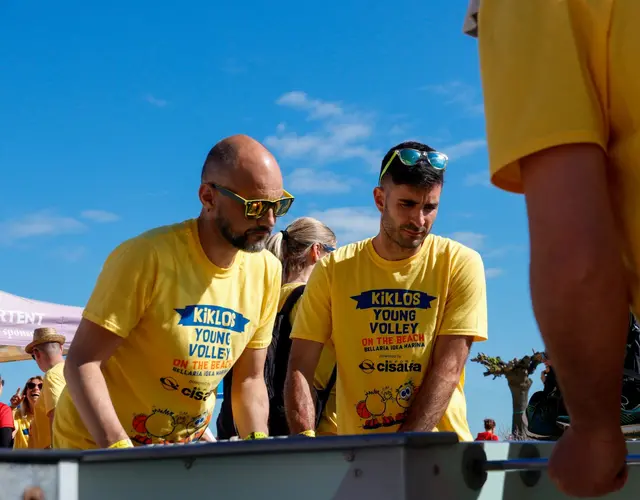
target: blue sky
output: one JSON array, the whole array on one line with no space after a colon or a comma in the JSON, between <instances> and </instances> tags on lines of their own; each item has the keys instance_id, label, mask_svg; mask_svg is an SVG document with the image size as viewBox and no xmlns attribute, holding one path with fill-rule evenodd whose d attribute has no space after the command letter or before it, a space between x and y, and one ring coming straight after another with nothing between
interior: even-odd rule
<instances>
[{"instance_id":1,"label":"blue sky","mask_svg":"<svg viewBox=\"0 0 640 500\"><path fill-rule=\"evenodd\" d=\"M0 6L0 59L3 69L0 81L0 289L34 299L83 306L106 256L118 243L145 230L198 215L197 191L201 166L210 147L225 136L244 132L264 142L279 160L288 190L298 197L288 218L311 214L333 227L342 244L375 234L379 224L371 193L383 153L403 140L421 140L451 156L436 232L459 240L479 250L485 261L488 278L490 340L473 348L508 359L542 346L531 310L528 289L528 245L524 199L489 186L482 101L475 40L461 34L466 1L425 3L414 0L397 0L392 16L387 4L357 0L327 1L321 6L291 1L226 3L197 1L182 4L114 1L97 5L85 2L8 2ZM484 378L480 367L469 363L466 388L471 430L478 433L485 415L497 419L499 427L510 425L511 403L506 381ZM3 402L38 369L32 361L0 366L8 383ZM534 390L541 386L536 373Z\"/></svg>"}]
</instances>

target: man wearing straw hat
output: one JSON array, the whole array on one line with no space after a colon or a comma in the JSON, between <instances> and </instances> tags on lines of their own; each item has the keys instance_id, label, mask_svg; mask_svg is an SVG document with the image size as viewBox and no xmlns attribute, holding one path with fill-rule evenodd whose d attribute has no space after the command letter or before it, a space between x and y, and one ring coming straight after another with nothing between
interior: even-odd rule
<instances>
[{"instance_id":1,"label":"man wearing straw hat","mask_svg":"<svg viewBox=\"0 0 640 500\"><path fill-rule=\"evenodd\" d=\"M34 419L30 431L29 447L41 449L50 448L52 444L52 428L57 402L66 384L64 374L63 346L66 340L64 336L57 333L56 328L39 328L34 330L32 342L27 345L25 349L26 353L31 355L39 367L45 374L41 391L41 396L35 406L34 411Z\"/></svg>"}]
</instances>

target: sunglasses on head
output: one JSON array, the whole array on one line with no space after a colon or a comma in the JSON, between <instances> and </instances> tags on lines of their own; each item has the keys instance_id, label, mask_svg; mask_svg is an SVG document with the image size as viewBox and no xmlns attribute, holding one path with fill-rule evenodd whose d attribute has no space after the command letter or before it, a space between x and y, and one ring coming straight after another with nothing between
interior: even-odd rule
<instances>
[{"instance_id":1,"label":"sunglasses on head","mask_svg":"<svg viewBox=\"0 0 640 500\"><path fill-rule=\"evenodd\" d=\"M32 382L28 382L27 384L27 388L31 390L35 389L37 387L38 389L42 389L43 384L41 382L36 384L37 383Z\"/></svg>"},{"instance_id":2,"label":"sunglasses on head","mask_svg":"<svg viewBox=\"0 0 640 500\"><path fill-rule=\"evenodd\" d=\"M445 170L448 163L448 158L446 154L435 151L426 152L411 148L400 149L395 150L381 172L379 179L380 181L396 157L405 165L410 167L417 165L420 161L425 161L432 167L437 170Z\"/></svg>"},{"instance_id":3,"label":"sunglasses on head","mask_svg":"<svg viewBox=\"0 0 640 500\"><path fill-rule=\"evenodd\" d=\"M236 193L228 189L209 182L209 185L225 196L230 198L244 205L245 209L245 217L248 219L259 219L265 216L270 209L273 209L275 217L280 217L286 214L294 201L294 197L286 191L284 191L285 197L275 200L266 200L262 199L254 200L247 200Z\"/></svg>"}]
</instances>

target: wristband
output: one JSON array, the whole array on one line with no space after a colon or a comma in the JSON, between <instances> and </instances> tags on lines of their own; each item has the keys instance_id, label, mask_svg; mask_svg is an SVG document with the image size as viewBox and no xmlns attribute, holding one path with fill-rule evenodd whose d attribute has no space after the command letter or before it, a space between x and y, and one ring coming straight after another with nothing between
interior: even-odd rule
<instances>
[{"instance_id":1,"label":"wristband","mask_svg":"<svg viewBox=\"0 0 640 500\"><path fill-rule=\"evenodd\" d=\"M268 438L268 435L262 432L252 432L244 439L247 440L253 440L264 439Z\"/></svg>"},{"instance_id":2,"label":"wristband","mask_svg":"<svg viewBox=\"0 0 640 500\"><path fill-rule=\"evenodd\" d=\"M127 438L116 442L107 447L109 448L107 449L115 449L132 448L133 446L131 440Z\"/></svg>"},{"instance_id":3,"label":"wristband","mask_svg":"<svg viewBox=\"0 0 640 500\"><path fill-rule=\"evenodd\" d=\"M316 436L316 435L315 431L311 430L306 430L304 431L299 433L300 436L303 436L311 438L315 438Z\"/></svg>"}]
</instances>

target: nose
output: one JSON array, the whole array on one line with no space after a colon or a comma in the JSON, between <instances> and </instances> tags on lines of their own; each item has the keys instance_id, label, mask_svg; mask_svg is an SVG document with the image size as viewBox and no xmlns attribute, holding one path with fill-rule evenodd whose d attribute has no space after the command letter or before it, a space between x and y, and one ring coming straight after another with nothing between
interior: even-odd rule
<instances>
[{"instance_id":1,"label":"nose","mask_svg":"<svg viewBox=\"0 0 640 500\"><path fill-rule=\"evenodd\" d=\"M411 215L411 223L415 225L416 227L420 228L424 227L426 223L427 217L423 210L421 208L417 208Z\"/></svg>"},{"instance_id":2,"label":"nose","mask_svg":"<svg viewBox=\"0 0 640 500\"><path fill-rule=\"evenodd\" d=\"M276 222L276 218L275 213L273 208L270 208L267 212L260 220L260 224L268 227L272 229L275 227Z\"/></svg>"}]
</instances>

